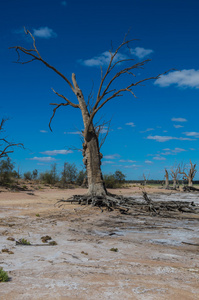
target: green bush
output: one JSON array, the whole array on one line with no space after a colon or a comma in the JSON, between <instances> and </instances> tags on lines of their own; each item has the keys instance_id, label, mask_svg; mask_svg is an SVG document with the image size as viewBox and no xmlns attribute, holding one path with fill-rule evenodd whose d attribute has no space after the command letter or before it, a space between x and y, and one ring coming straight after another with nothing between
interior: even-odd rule
<instances>
[{"instance_id":1,"label":"green bush","mask_svg":"<svg viewBox=\"0 0 199 300\"><path fill-rule=\"evenodd\" d=\"M0 163L0 184L2 185L6 185L12 183L13 181L14 173L13 175L14 164L12 163L10 158L7 158L7 160L1 160Z\"/></svg>"},{"instance_id":2,"label":"green bush","mask_svg":"<svg viewBox=\"0 0 199 300\"><path fill-rule=\"evenodd\" d=\"M57 181L58 183L59 178L57 174L56 164L52 164L54 165L51 165L51 170L49 171L45 171L45 172L40 174L40 179L43 183L48 184L54 185Z\"/></svg>"},{"instance_id":3,"label":"green bush","mask_svg":"<svg viewBox=\"0 0 199 300\"><path fill-rule=\"evenodd\" d=\"M3 268L0 268L0 282L7 282L9 280L9 276L8 276L7 272L4 271Z\"/></svg>"},{"instance_id":4,"label":"green bush","mask_svg":"<svg viewBox=\"0 0 199 300\"><path fill-rule=\"evenodd\" d=\"M75 163L71 164L67 162L64 163L64 168L61 174L62 175L61 178L61 182L64 187L67 183L73 184L72 183L76 182L77 176L77 169Z\"/></svg>"},{"instance_id":5,"label":"green bush","mask_svg":"<svg viewBox=\"0 0 199 300\"><path fill-rule=\"evenodd\" d=\"M86 171L82 170L77 174L77 176L76 181L77 185L81 186L84 182L87 177Z\"/></svg>"},{"instance_id":6,"label":"green bush","mask_svg":"<svg viewBox=\"0 0 199 300\"><path fill-rule=\"evenodd\" d=\"M104 176L104 180L106 188L120 188L125 181L125 176L122 172L117 170L114 174L108 174L110 175L105 174Z\"/></svg>"},{"instance_id":7,"label":"green bush","mask_svg":"<svg viewBox=\"0 0 199 300\"><path fill-rule=\"evenodd\" d=\"M31 180L32 178L32 174L29 170L28 172L25 172L24 175L24 179L27 180Z\"/></svg>"}]
</instances>

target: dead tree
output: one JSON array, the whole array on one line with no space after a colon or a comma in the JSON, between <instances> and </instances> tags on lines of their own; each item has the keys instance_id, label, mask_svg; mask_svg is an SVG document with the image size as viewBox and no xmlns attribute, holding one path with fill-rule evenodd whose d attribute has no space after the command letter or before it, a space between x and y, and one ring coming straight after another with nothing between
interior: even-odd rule
<instances>
[{"instance_id":1,"label":"dead tree","mask_svg":"<svg viewBox=\"0 0 199 300\"><path fill-rule=\"evenodd\" d=\"M164 175L165 179L165 188L168 189L169 189L169 174L166 168L165 169L165 177Z\"/></svg>"},{"instance_id":2,"label":"dead tree","mask_svg":"<svg viewBox=\"0 0 199 300\"><path fill-rule=\"evenodd\" d=\"M4 138L0 138L0 159L6 157L8 157L8 155L14 152L13 147L20 147L24 148L23 144L21 143L9 142L6 137L2 137ZM5 122L9 119L2 118L0 125L0 133L1 135L4 131L4 126Z\"/></svg>"},{"instance_id":3,"label":"dead tree","mask_svg":"<svg viewBox=\"0 0 199 300\"><path fill-rule=\"evenodd\" d=\"M186 165L182 164L181 165L179 168L179 173L183 175L183 180L187 180L188 182L188 186L191 187L193 186L193 180L197 171L196 168L196 164L193 165L190 159L190 167L189 169Z\"/></svg>"},{"instance_id":4,"label":"dead tree","mask_svg":"<svg viewBox=\"0 0 199 300\"><path fill-rule=\"evenodd\" d=\"M86 102L82 89L79 86L75 74L72 74L72 82L62 73L42 58L36 46L34 37L29 30L25 30L25 33L32 38L33 44L31 50L20 46L10 47L15 49L18 55L18 59L17 62L23 64L29 63L33 61L38 61L45 65L48 68L52 70L65 81L66 85L70 88L76 97L76 101L72 101L65 96L52 89L55 94L65 101L61 103L51 103L51 105L55 106L49 125L51 130L51 122L55 115L57 109L63 106L70 106L76 109L80 109L82 116L84 128L83 133L83 160L87 170L88 186L88 190L87 197L93 199L97 197L101 197L105 199L104 202L107 206L107 192L104 183L101 170L101 163L102 155L100 151L98 136L94 124L94 118L99 111L111 100L117 99L127 92L132 94L135 97L133 90L134 87L138 86L147 81L157 79L162 75L168 72L152 77L141 79L136 82L135 77L134 70L143 68L144 65L150 61L150 59L135 63L133 59L130 58L126 59L117 59L119 52L125 48L129 48L130 44L133 40L127 40L127 34L122 42L115 51L111 50L109 51L110 55L110 60L105 71L104 72L101 66L101 79L95 100L91 102ZM123 87L118 80L126 75L126 86L123 80ZM20 53L29 58L25 61L21 61ZM97 203L96 201L92 200L92 204Z\"/></svg>"},{"instance_id":5,"label":"dead tree","mask_svg":"<svg viewBox=\"0 0 199 300\"><path fill-rule=\"evenodd\" d=\"M143 182L144 187L146 185L150 175L149 173L147 177L146 176L143 172L144 184Z\"/></svg>"},{"instance_id":6,"label":"dead tree","mask_svg":"<svg viewBox=\"0 0 199 300\"><path fill-rule=\"evenodd\" d=\"M177 187L177 182L179 174L179 164L177 167L174 163L174 167L173 165L170 170L170 174L172 178L173 182L173 189L176 189Z\"/></svg>"}]
</instances>

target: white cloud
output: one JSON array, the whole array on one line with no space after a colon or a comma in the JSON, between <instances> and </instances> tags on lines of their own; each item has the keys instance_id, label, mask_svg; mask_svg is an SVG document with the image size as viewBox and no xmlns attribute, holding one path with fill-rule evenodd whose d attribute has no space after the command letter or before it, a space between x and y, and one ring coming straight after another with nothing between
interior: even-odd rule
<instances>
[{"instance_id":1,"label":"white cloud","mask_svg":"<svg viewBox=\"0 0 199 300\"><path fill-rule=\"evenodd\" d=\"M57 34L51 29L47 27L41 27L37 29L33 29L33 35L36 37L44 38L46 39L53 38L57 37Z\"/></svg>"},{"instance_id":2,"label":"white cloud","mask_svg":"<svg viewBox=\"0 0 199 300\"><path fill-rule=\"evenodd\" d=\"M35 160L39 161L46 162L56 161L56 159L52 157L32 157L34 158L30 158L30 160Z\"/></svg>"},{"instance_id":3,"label":"white cloud","mask_svg":"<svg viewBox=\"0 0 199 300\"><path fill-rule=\"evenodd\" d=\"M66 1L62 1L61 4L63 6L67 6L67 2Z\"/></svg>"},{"instance_id":4,"label":"white cloud","mask_svg":"<svg viewBox=\"0 0 199 300\"><path fill-rule=\"evenodd\" d=\"M132 122L128 122L130 123L126 123L125 125L133 127L135 127L135 124Z\"/></svg>"},{"instance_id":5,"label":"white cloud","mask_svg":"<svg viewBox=\"0 0 199 300\"><path fill-rule=\"evenodd\" d=\"M107 155L103 156L103 158L108 159L115 159L120 157L120 155L118 154L114 154L112 155Z\"/></svg>"},{"instance_id":6,"label":"white cloud","mask_svg":"<svg viewBox=\"0 0 199 300\"><path fill-rule=\"evenodd\" d=\"M171 121L178 122L187 122L187 119L183 118L172 118Z\"/></svg>"},{"instance_id":7,"label":"white cloud","mask_svg":"<svg viewBox=\"0 0 199 300\"><path fill-rule=\"evenodd\" d=\"M132 165L126 165L122 167L127 168L132 168L136 169L142 166L134 164Z\"/></svg>"},{"instance_id":8,"label":"white cloud","mask_svg":"<svg viewBox=\"0 0 199 300\"><path fill-rule=\"evenodd\" d=\"M146 49L141 47L137 47L133 49L130 49L131 54L135 55L136 56L141 59L150 54L154 52L152 49Z\"/></svg>"},{"instance_id":9,"label":"white cloud","mask_svg":"<svg viewBox=\"0 0 199 300\"><path fill-rule=\"evenodd\" d=\"M148 164L153 164L153 162L148 160L145 160L145 163Z\"/></svg>"},{"instance_id":10,"label":"white cloud","mask_svg":"<svg viewBox=\"0 0 199 300\"><path fill-rule=\"evenodd\" d=\"M161 136L155 135L157 136L148 136L147 139L155 140L159 142L165 142L171 140L187 140L192 141L196 139L186 138L180 137L180 138L168 136Z\"/></svg>"},{"instance_id":11,"label":"white cloud","mask_svg":"<svg viewBox=\"0 0 199 300\"><path fill-rule=\"evenodd\" d=\"M167 149L167 150L167 152L162 152L161 155L176 155L178 153L186 151L185 149L180 148L176 148L172 150L171 149ZM165 151L166 149L162 149Z\"/></svg>"},{"instance_id":12,"label":"white cloud","mask_svg":"<svg viewBox=\"0 0 199 300\"><path fill-rule=\"evenodd\" d=\"M199 132L183 132L183 134L185 134L187 136L192 136L198 138L199 138Z\"/></svg>"},{"instance_id":13,"label":"white cloud","mask_svg":"<svg viewBox=\"0 0 199 300\"><path fill-rule=\"evenodd\" d=\"M120 130L123 128L121 127L116 128L119 130Z\"/></svg>"},{"instance_id":14,"label":"white cloud","mask_svg":"<svg viewBox=\"0 0 199 300\"><path fill-rule=\"evenodd\" d=\"M121 159L123 160L119 160L119 162L124 162L133 163L137 161L129 160L125 160Z\"/></svg>"},{"instance_id":15,"label":"white cloud","mask_svg":"<svg viewBox=\"0 0 199 300\"><path fill-rule=\"evenodd\" d=\"M172 150L172 152L177 153L183 152L187 150L180 148L174 148L176 149Z\"/></svg>"},{"instance_id":16,"label":"white cloud","mask_svg":"<svg viewBox=\"0 0 199 300\"><path fill-rule=\"evenodd\" d=\"M103 160L102 165L110 164L113 164L113 162L111 161L104 161Z\"/></svg>"},{"instance_id":17,"label":"white cloud","mask_svg":"<svg viewBox=\"0 0 199 300\"><path fill-rule=\"evenodd\" d=\"M76 132L64 132L64 134L70 134L74 135L78 135L82 134L78 131L74 131Z\"/></svg>"},{"instance_id":18,"label":"white cloud","mask_svg":"<svg viewBox=\"0 0 199 300\"><path fill-rule=\"evenodd\" d=\"M172 125L176 128L183 128L185 126L179 125Z\"/></svg>"},{"instance_id":19,"label":"white cloud","mask_svg":"<svg viewBox=\"0 0 199 300\"><path fill-rule=\"evenodd\" d=\"M155 160L160 160L158 161L165 160L167 159L165 157L157 156L152 158Z\"/></svg>"},{"instance_id":20,"label":"white cloud","mask_svg":"<svg viewBox=\"0 0 199 300\"><path fill-rule=\"evenodd\" d=\"M106 66L108 65L110 61L111 55L109 51L106 51L104 52L98 56L96 56L90 59L84 60L80 59L79 62L80 63L86 66L91 67L102 66ZM120 53L117 53L113 61L114 62L121 60L129 58L125 55Z\"/></svg>"},{"instance_id":21,"label":"white cloud","mask_svg":"<svg viewBox=\"0 0 199 300\"><path fill-rule=\"evenodd\" d=\"M162 87L167 87L173 84L177 85L178 87L189 88L187 87L199 89L199 70L191 69L187 70L185 69L181 71L174 71L162 76L153 83Z\"/></svg>"},{"instance_id":22,"label":"white cloud","mask_svg":"<svg viewBox=\"0 0 199 300\"><path fill-rule=\"evenodd\" d=\"M47 131L45 130L40 130L41 133L47 133Z\"/></svg>"},{"instance_id":23,"label":"white cloud","mask_svg":"<svg viewBox=\"0 0 199 300\"><path fill-rule=\"evenodd\" d=\"M53 151L50 150L48 151L40 152L41 154L50 155L64 154L65 155L70 153L74 153L73 152L72 150L51 150Z\"/></svg>"},{"instance_id":24,"label":"white cloud","mask_svg":"<svg viewBox=\"0 0 199 300\"><path fill-rule=\"evenodd\" d=\"M144 131L140 131L140 133L145 133L146 132L153 131L155 129L153 128L148 128Z\"/></svg>"}]
</instances>

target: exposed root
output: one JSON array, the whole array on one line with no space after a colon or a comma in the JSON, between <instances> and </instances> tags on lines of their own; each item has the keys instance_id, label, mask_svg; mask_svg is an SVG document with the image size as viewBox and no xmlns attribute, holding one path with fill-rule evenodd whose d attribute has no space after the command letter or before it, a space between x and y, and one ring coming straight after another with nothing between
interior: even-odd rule
<instances>
[{"instance_id":1,"label":"exposed root","mask_svg":"<svg viewBox=\"0 0 199 300\"><path fill-rule=\"evenodd\" d=\"M199 206L195 205L194 202L178 201L153 201L150 199L145 191L143 191L143 199L139 199L137 200L132 197L125 197L117 195L109 194L105 196L97 196L79 195L75 195L65 200L63 199L57 201L55 205L59 205L57 206L60 207L67 203L76 203L82 205L88 205L95 206L100 208L102 212L105 207L108 211L112 211L117 208L122 214L128 214L129 210L133 210L138 211L143 214L149 213L153 215L168 216L167 212L168 213L175 212L188 213L192 213L199 214Z\"/></svg>"}]
</instances>

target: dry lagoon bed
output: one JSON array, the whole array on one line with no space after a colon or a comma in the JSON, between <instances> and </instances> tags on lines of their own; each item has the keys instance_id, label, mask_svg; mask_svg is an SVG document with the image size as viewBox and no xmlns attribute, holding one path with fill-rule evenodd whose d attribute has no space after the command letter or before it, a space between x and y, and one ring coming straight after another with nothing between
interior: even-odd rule
<instances>
[{"instance_id":1,"label":"dry lagoon bed","mask_svg":"<svg viewBox=\"0 0 199 300\"><path fill-rule=\"evenodd\" d=\"M63 190L46 188L42 190L36 190L31 193L25 192L10 192L5 190L0 192L0 266L10 275L10 282L0 283L0 300L47 299L138 299L173 299L199 299L199 219L196 215L180 213L178 218L161 217L141 214L135 211L128 215L123 215L116 211L110 212L91 207L68 204L59 209L55 204L58 199L65 199L74 194L83 194L87 191L83 189ZM147 191L153 200L181 200L194 201L199 205L199 193L178 193L164 190L148 189ZM142 197L140 190L136 187L111 191L118 194L132 195L137 198ZM42 243L41 236L49 236L58 244L50 247ZM16 245L16 241L22 238L26 239L31 242L31 246ZM3 248L13 252L13 254L2 252ZM12 237L15 241L7 240Z\"/></svg>"}]
</instances>

